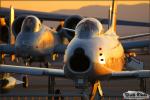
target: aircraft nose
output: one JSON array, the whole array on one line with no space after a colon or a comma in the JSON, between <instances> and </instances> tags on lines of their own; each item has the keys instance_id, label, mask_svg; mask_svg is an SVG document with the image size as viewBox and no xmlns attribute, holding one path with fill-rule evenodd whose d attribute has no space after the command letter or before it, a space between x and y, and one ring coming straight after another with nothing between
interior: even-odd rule
<instances>
[{"instance_id":1,"label":"aircraft nose","mask_svg":"<svg viewBox=\"0 0 150 100\"><path fill-rule=\"evenodd\" d=\"M76 48L74 51L73 55L71 56L69 61L70 67L73 71L78 72L84 72L88 70L90 66L91 61L90 61L89 57L85 54L85 50L84 49L79 47L80 48Z\"/></svg>"}]
</instances>

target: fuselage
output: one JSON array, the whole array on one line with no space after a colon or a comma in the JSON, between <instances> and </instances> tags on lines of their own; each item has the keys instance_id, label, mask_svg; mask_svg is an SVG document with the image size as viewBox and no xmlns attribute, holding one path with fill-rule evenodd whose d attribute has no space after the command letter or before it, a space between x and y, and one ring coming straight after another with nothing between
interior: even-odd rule
<instances>
[{"instance_id":1,"label":"fuselage","mask_svg":"<svg viewBox=\"0 0 150 100\"><path fill-rule=\"evenodd\" d=\"M113 34L105 34L105 33L95 36L96 35L91 36L87 36L87 38L78 36L80 33L78 33L77 33L73 40L70 42L68 46L66 51L64 60L65 64L65 67L64 67L66 75L71 78L83 79L85 78L91 80L95 79L101 75L103 77L99 77L102 78L105 76L112 73L113 72L117 72L122 70L124 65L124 51L122 46L120 42L117 37L118 37L117 35ZM86 34L94 34L92 33L85 33ZM92 29L93 25L89 27ZM81 33L81 34L85 34L83 33ZM91 32L93 32L92 30ZM86 24L87 26L87 23ZM85 28L85 25L84 26ZM87 27L86 28L87 30Z\"/></svg>"},{"instance_id":2,"label":"fuselage","mask_svg":"<svg viewBox=\"0 0 150 100\"><path fill-rule=\"evenodd\" d=\"M19 33L19 35L17 37L15 45L17 51L16 52L17 55L20 56L39 56L46 55L50 54L50 53L53 49L54 47L57 43L58 42L57 39L58 38L54 32L48 28L43 26L43 28L38 32L25 32Z\"/></svg>"}]
</instances>

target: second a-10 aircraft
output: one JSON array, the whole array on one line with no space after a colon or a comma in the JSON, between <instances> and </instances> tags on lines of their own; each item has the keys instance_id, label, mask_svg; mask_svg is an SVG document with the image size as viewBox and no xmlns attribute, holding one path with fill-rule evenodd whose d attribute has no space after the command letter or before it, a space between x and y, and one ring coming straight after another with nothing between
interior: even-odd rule
<instances>
[{"instance_id":1,"label":"second a-10 aircraft","mask_svg":"<svg viewBox=\"0 0 150 100\"><path fill-rule=\"evenodd\" d=\"M11 60L14 61L16 56L18 58L19 57L23 58L24 61L26 66L30 66L32 62L37 61L46 63L46 66L49 67L51 66L52 58L52 57L54 54L55 53L60 53L58 54L64 53L66 46L61 42L61 38L58 33L54 30L42 24L40 20L36 17L32 15L27 15L29 16L24 17L24 21L23 19L20 25L21 27L19 34L17 31L19 27L16 27L20 21L20 17L18 18L14 21L14 10L12 6L10 9L10 29L9 40L9 44L1 44L0 46L1 58L1 62L4 63L5 54L9 54L11 56ZM12 87L13 86L10 86L15 84L15 79L12 77L10 78L8 73L4 73L6 74L0 75L4 77L3 78L2 83L6 83L5 80L7 81L12 85L7 84L2 84L2 89L4 89L8 87ZM24 83L23 85L24 87L28 87L28 80L27 75L24 75L23 79ZM18 79L17 82L22 83Z\"/></svg>"},{"instance_id":2,"label":"second a-10 aircraft","mask_svg":"<svg viewBox=\"0 0 150 100\"><path fill-rule=\"evenodd\" d=\"M142 70L126 71L122 71L125 66L127 62L125 61L126 55L125 57L125 53L128 49L137 48L148 47L150 46L150 42L149 40L134 42L125 42L121 43L120 40L124 40L130 38L138 37L138 35L134 36L124 37L119 37L116 33L116 20L117 6L115 1L113 1L112 5L112 9L110 17L110 24L109 29L105 32L103 31L103 27L102 25L97 19L93 18L83 18L76 26L75 30L71 29L67 29L75 32L75 37L71 40L66 49L64 57L64 68L62 69L43 68L31 67L8 65L1 64L0 67L0 72L3 73L17 73L22 74L39 75L43 75L68 78L74 80L76 88L81 88L85 91L82 91L87 94L87 99L93 100L97 100L100 98L96 95L103 96L102 87L101 89L100 81L104 80L113 79L118 79L139 78L149 78L150 76L150 70ZM92 90L88 92L87 93L85 89L90 88L88 87L93 86ZM23 23L26 21L25 19ZM148 33L145 35L149 35Z\"/></svg>"},{"instance_id":3,"label":"second a-10 aircraft","mask_svg":"<svg viewBox=\"0 0 150 100\"><path fill-rule=\"evenodd\" d=\"M4 58L3 54L8 54L13 55L13 54L17 57L22 57L25 61L28 65L29 64L33 61L41 61L50 62L52 54L56 52L59 53L64 53L64 49L67 47L61 43L61 39L59 35L55 30L44 25L41 22L36 16L30 15L26 16L21 22L19 21L23 18L18 17L13 23L14 15L14 10L11 6L10 15L10 23L13 22L12 27L10 27L10 31L9 40L10 44L4 44L0 45L0 49L3 62ZM21 26L20 31L18 28ZM20 24L19 25L19 26L16 25ZM12 60L14 60L13 57ZM50 60L48 61L45 60Z\"/></svg>"}]
</instances>

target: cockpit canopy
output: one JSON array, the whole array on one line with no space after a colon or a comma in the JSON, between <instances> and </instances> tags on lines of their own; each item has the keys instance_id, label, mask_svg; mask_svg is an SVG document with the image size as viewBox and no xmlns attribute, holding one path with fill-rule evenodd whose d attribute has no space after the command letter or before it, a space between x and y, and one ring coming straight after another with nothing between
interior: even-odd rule
<instances>
[{"instance_id":1,"label":"cockpit canopy","mask_svg":"<svg viewBox=\"0 0 150 100\"><path fill-rule=\"evenodd\" d=\"M102 33L103 35L103 27L101 23L96 19L92 18L84 18L84 19L80 21L77 25L75 29L76 36L79 38L88 38L100 36Z\"/></svg>"},{"instance_id":2,"label":"cockpit canopy","mask_svg":"<svg viewBox=\"0 0 150 100\"><path fill-rule=\"evenodd\" d=\"M41 26L41 22L40 21L37 17L33 16L27 16L24 20L21 28L21 32L38 32L40 30Z\"/></svg>"}]
</instances>

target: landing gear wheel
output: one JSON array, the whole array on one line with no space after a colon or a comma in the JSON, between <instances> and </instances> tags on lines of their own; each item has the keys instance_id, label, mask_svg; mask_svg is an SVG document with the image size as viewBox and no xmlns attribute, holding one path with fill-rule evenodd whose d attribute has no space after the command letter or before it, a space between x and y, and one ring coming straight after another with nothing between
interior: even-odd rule
<instances>
[{"instance_id":1,"label":"landing gear wheel","mask_svg":"<svg viewBox=\"0 0 150 100\"><path fill-rule=\"evenodd\" d=\"M27 76L23 76L23 83L24 81L23 86L24 88L28 88L29 86L29 81Z\"/></svg>"}]
</instances>

